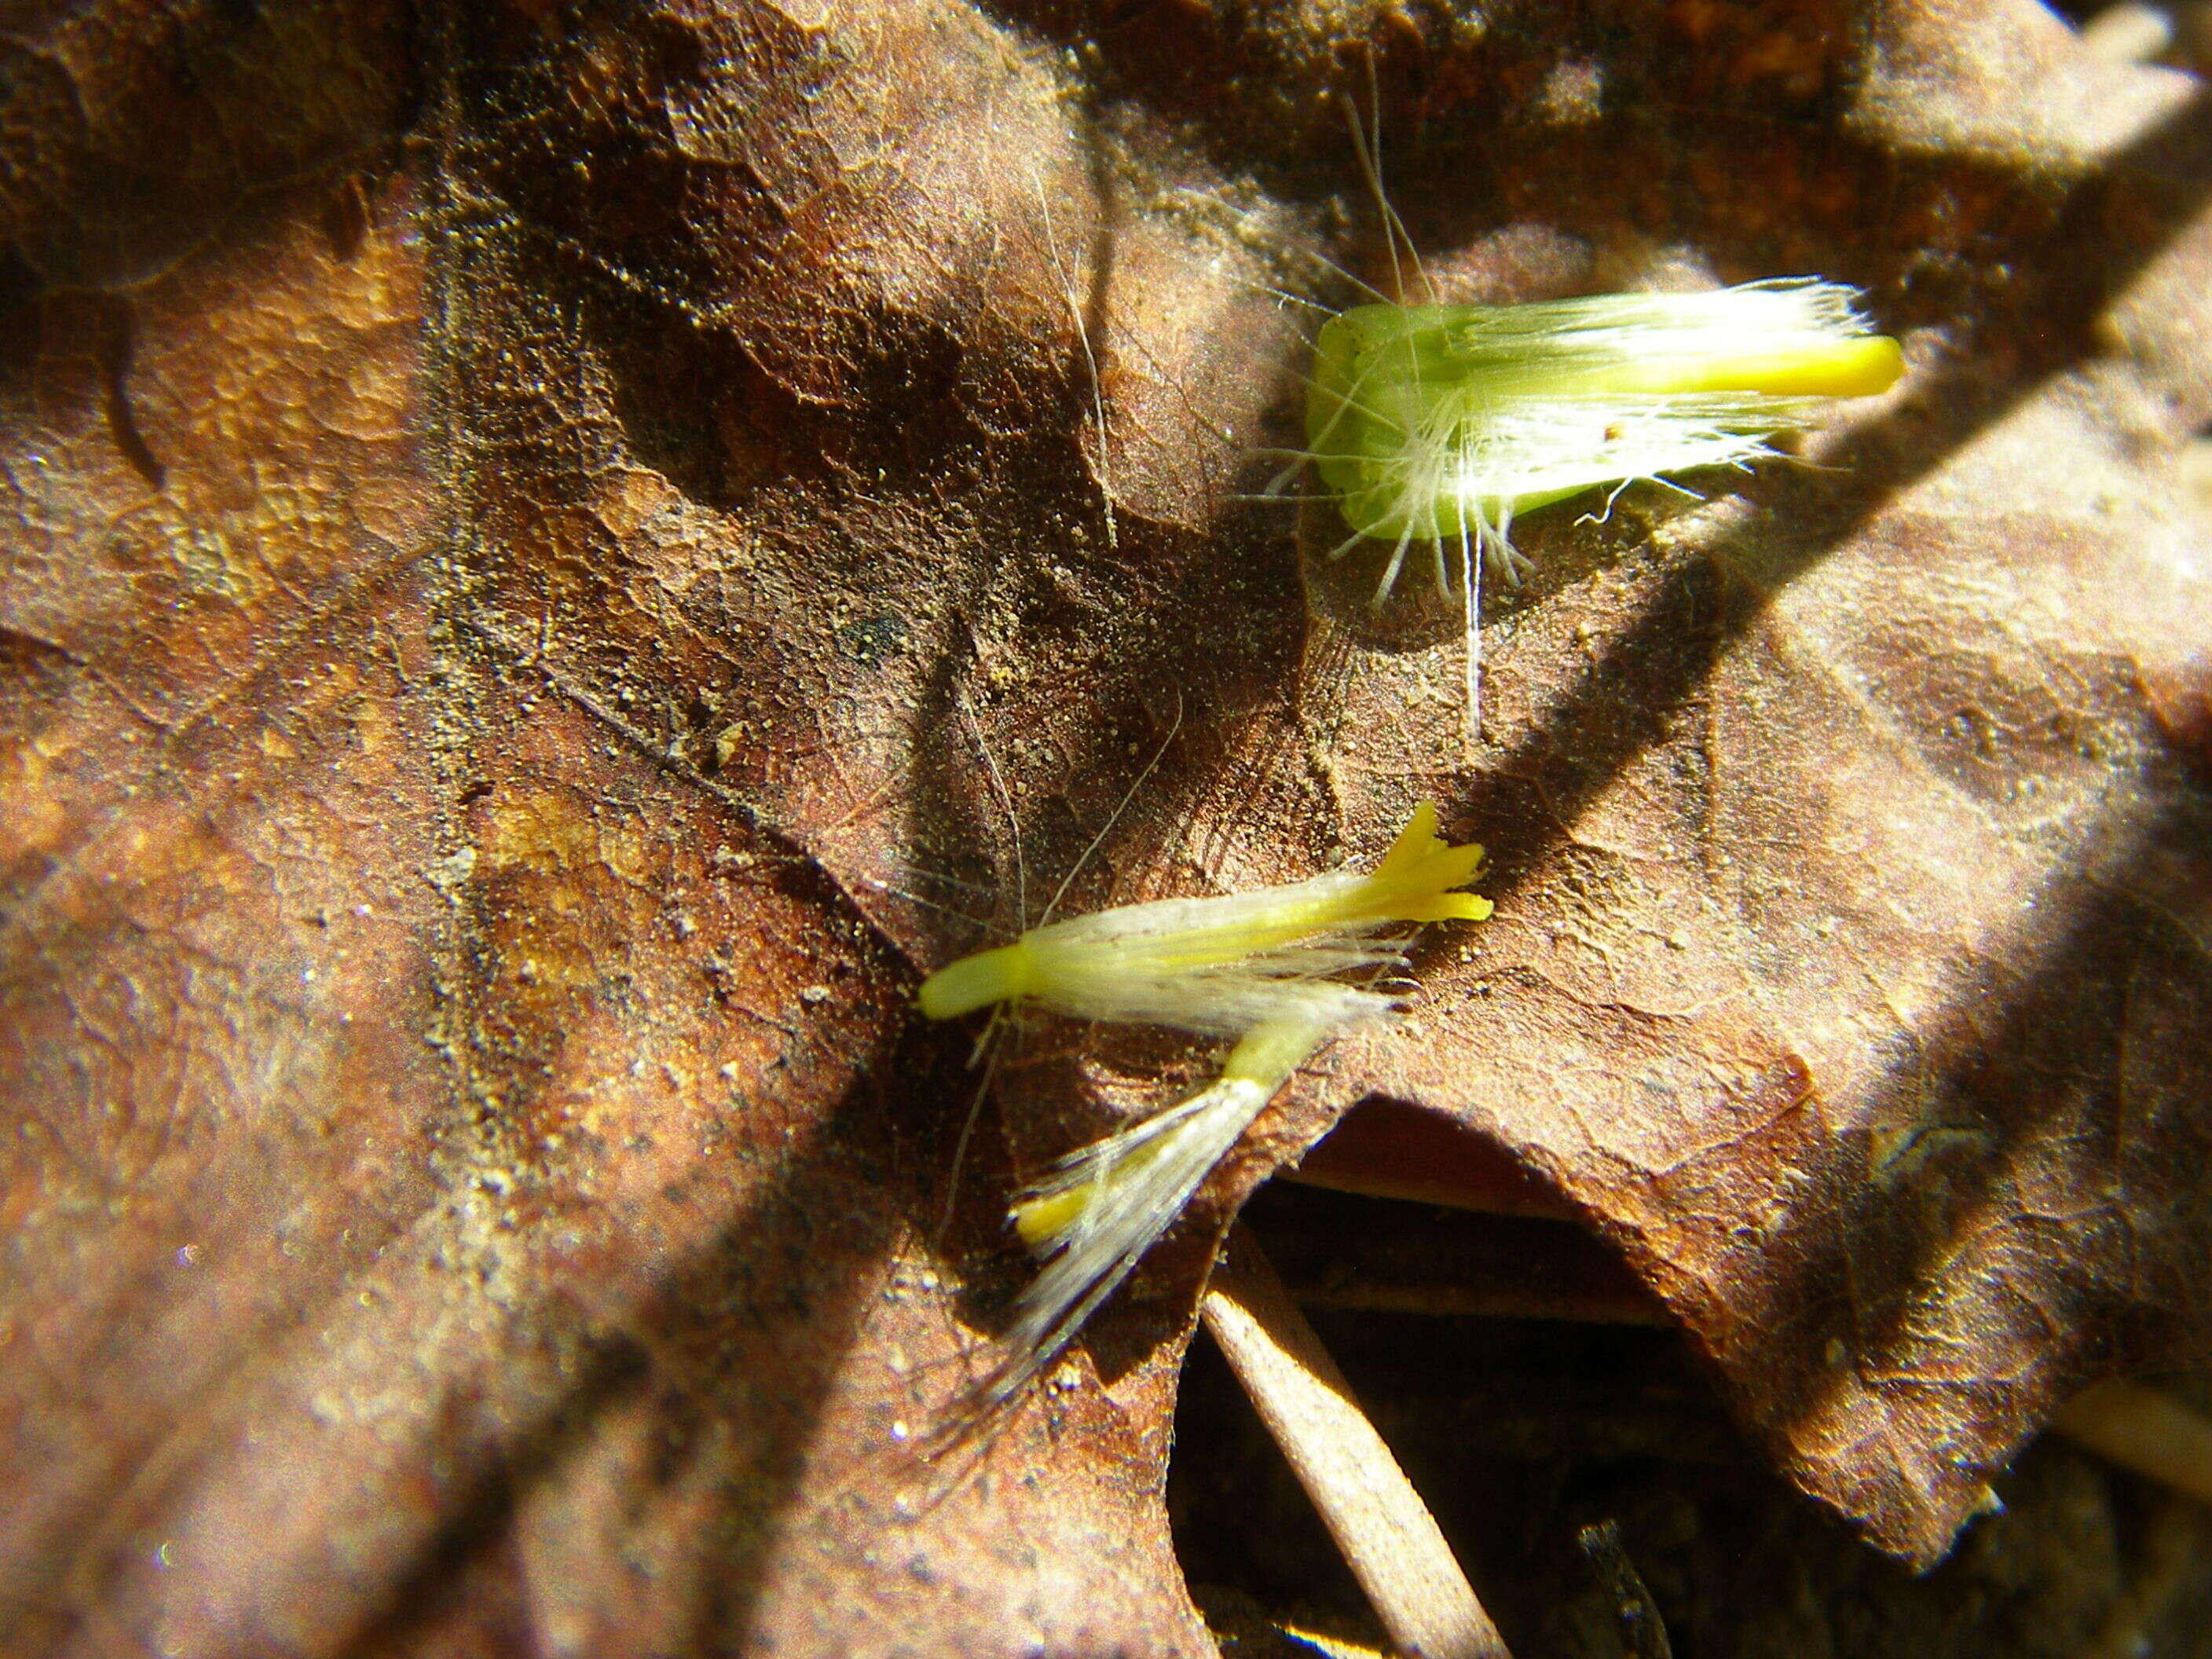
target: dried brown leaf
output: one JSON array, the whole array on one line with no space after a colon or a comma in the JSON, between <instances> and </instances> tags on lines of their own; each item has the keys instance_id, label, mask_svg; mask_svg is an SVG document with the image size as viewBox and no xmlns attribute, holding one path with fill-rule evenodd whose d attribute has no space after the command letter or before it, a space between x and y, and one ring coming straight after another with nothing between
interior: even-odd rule
<instances>
[{"instance_id":1,"label":"dried brown leaf","mask_svg":"<svg viewBox=\"0 0 2212 1659\"><path fill-rule=\"evenodd\" d=\"M1782 1467L1893 1551L1925 1559L1983 1500L1986 1474L2095 1374L2204 1353L2208 806L2201 736L2209 537L2179 459L2212 409L2203 95L2180 76L2086 63L2027 5L1625 9L1602 28L1535 11L1422 31L1389 11L1182 9L1158 30L1108 30L1058 9L738 3L390 10L55 9L9 37L11 283L0 425L9 485L0 1061L8 1105L0 1640L24 1651L455 1649L1200 1652L1159 1502L1175 1369L1216 1231L1249 1188L1370 1097L1503 1147L1620 1249L1701 1342ZM1911 344L1907 382L1813 441L1820 461L1689 511L1632 491L1604 526L1532 519L1533 586L1493 608L1487 743L1460 762L1453 618L1417 592L1372 619L1362 564L1298 563L1290 514L1237 501L1295 396L1296 327L1264 290L1316 280L1300 247L1377 263L1326 93L1377 53L1394 185L1439 271L1491 297L1650 275L1814 270L1861 282ZM969 1079L906 1006L913 975L1072 885L1072 907L1273 881L1376 849L1424 797L1495 850L1496 920L1425 946L1415 1022L1324 1058L1037 1399L952 1457L925 1458L1022 1267L990 1224L1007 1171L970 1165L950 1243L932 1242ZM1010 1051L1002 1107L1018 1164L1048 1154L1206 1064L1200 1049L1036 1025ZM1077 861L1164 742L1164 760L1088 865Z\"/></svg>"}]
</instances>

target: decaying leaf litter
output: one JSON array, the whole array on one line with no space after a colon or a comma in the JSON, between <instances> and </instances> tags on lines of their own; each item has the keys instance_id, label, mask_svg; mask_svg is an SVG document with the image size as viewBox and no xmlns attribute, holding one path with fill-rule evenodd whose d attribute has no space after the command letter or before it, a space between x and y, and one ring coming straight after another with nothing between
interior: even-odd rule
<instances>
[{"instance_id":1,"label":"decaying leaf litter","mask_svg":"<svg viewBox=\"0 0 2212 1659\"><path fill-rule=\"evenodd\" d=\"M1431 794L1505 878L1479 947L1425 962L1421 1034L1340 1050L1275 1111L1204 1203L1216 1218L1354 1099L1389 1095L1497 1139L1586 1210L1714 1356L1736 1409L1793 1478L1902 1553L1939 1550L2008 1450L2097 1370L2201 1353L2194 1298L2203 980L2203 789L2179 709L2201 677L2203 533L2174 456L2205 418L2202 104L2185 78L2085 64L2044 14L1994 6L1795 16L1623 13L1611 33L1520 16L1376 40L1319 15L1244 34L1201 8L1175 34L1078 29L938 8L543 21L521 10L440 21L362 8L313 44L388 89L337 131L274 119L307 37L211 14L173 42L197 72L167 99L101 90L88 12L58 12L45 58L94 112L39 177L74 212L19 207L5 423L21 536L9 558L9 1036L10 1200L9 1420L30 1447L6 1534L12 1644L337 1646L511 1608L578 1640L866 1644L884 1610L958 1648L1197 1645L1157 1500L1167 1412L1206 1228L1151 1266L961 1498L911 1514L899 1446L946 1396L1020 1267L990 1230L985 1170L957 1261L927 1250L958 1060L911 1030L909 985L969 940L878 890L924 869L1003 880L1006 836L951 714L965 691L1000 749L1034 860L1065 870L1168 726L1158 688L1180 682L1194 718L1093 873L1085 902L1261 884L1361 855ZM1905 386L1814 453L1850 471L1770 478L1697 514L1636 503L1605 532L1547 531L1539 579L1492 641L1489 748L1460 770L1443 618L1370 621L1315 568L1296 580L1279 519L1227 508L1296 339L1249 267L1202 280L1219 249L1135 185L1241 189L1334 248L1327 204L1351 184L1321 96L1359 42L1426 144L1393 151L1419 241L1480 298L1553 293L1677 257L1721 279L1814 269L1869 288L1914 354ZM1016 1164L1030 1169L1205 1061L1173 1044L1060 1034L1005 1078ZM1035 203L1092 277L1108 465ZM79 163L133 134L136 175L204 181L128 199ZM146 270L102 264L137 211L182 222ZM237 151L241 108L302 143ZM117 438L117 388L161 485Z\"/></svg>"}]
</instances>

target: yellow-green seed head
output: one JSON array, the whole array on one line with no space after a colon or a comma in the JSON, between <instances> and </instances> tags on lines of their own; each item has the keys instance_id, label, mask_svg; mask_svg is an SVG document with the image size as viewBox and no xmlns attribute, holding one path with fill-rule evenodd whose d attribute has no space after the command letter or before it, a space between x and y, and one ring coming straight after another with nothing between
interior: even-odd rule
<instances>
[{"instance_id":1,"label":"yellow-green seed head","mask_svg":"<svg viewBox=\"0 0 2212 1659\"><path fill-rule=\"evenodd\" d=\"M1873 333L1854 309L1850 289L1813 279L1784 279L1700 294L1620 295L1506 307L1362 305L1331 319L1318 336L1307 411L1309 453L1351 528L1372 539L1437 541L1478 536L1522 511L1609 483L1750 460L1769 453L1765 439L1806 419L1822 400L1881 392L1903 372L1898 342Z\"/></svg>"},{"instance_id":2,"label":"yellow-green seed head","mask_svg":"<svg viewBox=\"0 0 2212 1659\"><path fill-rule=\"evenodd\" d=\"M1332 974L1395 963L1397 945L1370 942L1370 936L1393 924L1485 918L1491 905L1480 896L1451 890L1472 879L1483 853L1479 845L1449 846L1437 834L1435 808L1425 804L1371 872L1333 872L1299 883L1209 898L1173 899L1114 908L1030 929L1016 942L963 957L927 977L919 993L921 1010L930 1018L949 1018L991 1004L1029 1000L1080 1018L1146 1024L1237 1036L1291 1012L1311 1018L1324 1003L1335 1029L1346 1030L1388 1012L1390 1000L1329 978Z\"/></svg>"},{"instance_id":3,"label":"yellow-green seed head","mask_svg":"<svg viewBox=\"0 0 2212 1659\"><path fill-rule=\"evenodd\" d=\"M936 1018L1022 996L1079 1017L1148 1023L1237 1037L1217 1079L1182 1101L1066 1156L1015 1202L1009 1215L1018 1235L1046 1263L1021 1299L1006 1339L1006 1358L984 1391L1002 1401L1065 1342L1186 1206L1212 1170L1308 1056L1340 1035L1389 1023L1400 1006L1391 995L1330 975L1402 966L1401 942L1372 936L1395 924L1487 917L1489 901L1457 890L1475 875L1481 848L1449 845L1437 833L1435 806L1423 804L1372 872L1340 871L1258 891L1125 906L1032 929L1014 944L968 957L931 976L921 989L923 1011Z\"/></svg>"}]
</instances>

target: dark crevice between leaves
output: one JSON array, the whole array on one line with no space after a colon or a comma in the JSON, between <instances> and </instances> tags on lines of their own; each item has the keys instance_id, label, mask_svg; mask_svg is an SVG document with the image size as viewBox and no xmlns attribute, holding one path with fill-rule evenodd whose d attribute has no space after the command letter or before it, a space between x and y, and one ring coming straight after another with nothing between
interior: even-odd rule
<instances>
[{"instance_id":1,"label":"dark crevice between leaves","mask_svg":"<svg viewBox=\"0 0 2212 1659\"><path fill-rule=\"evenodd\" d=\"M1359 1292L1395 1282L1387 1270L1370 1279L1354 1272L1343 1279L1299 1275L1300 1299L1517 1653L1616 1659L1617 1607L1607 1583L1575 1545L1583 1526L1626 1516L1631 1557L1643 1563L1679 1548L1680 1539L1650 1538L1652 1517L1630 1509L1657 1489L1686 1506L1716 1488L1741 1505L1743 1493L1820 1526L1811 1505L1783 1486L1738 1433L1680 1335L1673 1329L1359 1306ZM1167 1494L1178 1557L1214 1628L1227 1634L1263 1615L1375 1644L1371 1614L1318 1518L1211 1343L1197 1342L1184 1369ZM1243 1220L1275 1250L1361 1253L1369 1230L1410 1233L1427 1206L1269 1188L1249 1206ZM1555 1224L1542 1224L1521 1243L1540 1261ZM1254 1650L1285 1658L1297 1648L1261 1645Z\"/></svg>"},{"instance_id":2,"label":"dark crevice between leaves","mask_svg":"<svg viewBox=\"0 0 2212 1659\"><path fill-rule=\"evenodd\" d=\"M1565 1659L1626 1659L1635 1653L1613 1575L1594 1570L1577 1538L1589 1525L1617 1522L1628 1559L1679 1653L1833 1654L1843 1659L2062 1656L2121 1649L2092 1644L2089 1634L2138 1626L2176 1636L2201 1624L2208 1580L2185 1580L2130 1533L2159 1504L2140 1484L2058 1441L2040 1442L2004 1478L2007 1508L1950 1559L1927 1574L1868 1552L1835 1514L1790 1488L1730 1418L1711 1370L1678 1331L1518 1313L1420 1304L1462 1287L1450 1264L1428 1261L1413 1248L1431 1216L1449 1231L1469 1220L1412 1204L1272 1186L1256 1196L1243 1218L1276 1258L1291 1264L1291 1282L1517 1652ZM1273 1620L1375 1641L1364 1602L1310 1506L1220 1359L1201 1341L1185 1370L1168 1494L1177 1553L1214 1629L1245 1653L1291 1659ZM1518 1224L1481 1217L1488 1287L1515 1299L1514 1257L1540 1288L1581 1278L1550 1222L1504 1245ZM2131 1650L2166 1652L2172 1641L2142 1640Z\"/></svg>"}]
</instances>

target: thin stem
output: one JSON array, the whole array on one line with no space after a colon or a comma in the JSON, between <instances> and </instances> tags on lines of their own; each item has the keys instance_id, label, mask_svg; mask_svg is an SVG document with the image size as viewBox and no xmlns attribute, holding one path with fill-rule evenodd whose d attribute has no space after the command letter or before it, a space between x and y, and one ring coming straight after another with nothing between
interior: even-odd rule
<instances>
[{"instance_id":1,"label":"thin stem","mask_svg":"<svg viewBox=\"0 0 2212 1659\"><path fill-rule=\"evenodd\" d=\"M940 1249L951 1226L957 1203L965 1158L986 1097L994 1080L1001 1051L993 1042L1005 1011L1002 1006L994 1009L971 1054L970 1065L988 1055L988 1062L957 1137L947 1182L945 1200L939 1217L933 1241Z\"/></svg>"},{"instance_id":2,"label":"thin stem","mask_svg":"<svg viewBox=\"0 0 2212 1659\"><path fill-rule=\"evenodd\" d=\"M1425 1659L1510 1659L1508 1650L1457 1563L1433 1517L1360 1407L1332 1358L1291 1298L1257 1243L1241 1225L1231 1230L1226 1253L1200 1305L1204 1322L1313 1502L1400 1653Z\"/></svg>"},{"instance_id":3,"label":"thin stem","mask_svg":"<svg viewBox=\"0 0 2212 1659\"><path fill-rule=\"evenodd\" d=\"M2075 1397L2061 1410L2053 1425L2058 1431L2124 1468L2148 1476L2203 1503L2212 1504L2212 1422L2161 1390L2115 1378L2098 1384Z\"/></svg>"},{"instance_id":4,"label":"thin stem","mask_svg":"<svg viewBox=\"0 0 2212 1659\"><path fill-rule=\"evenodd\" d=\"M1026 931L1026 882L1019 823L1010 793L963 690L960 698L961 708L986 769L988 776L1007 819L1017 877L1018 928Z\"/></svg>"},{"instance_id":5,"label":"thin stem","mask_svg":"<svg viewBox=\"0 0 2212 1659\"><path fill-rule=\"evenodd\" d=\"M1032 169L1032 179L1040 209L1048 256L1086 362L1098 447L1099 481L1108 548L1118 550L1118 537L1110 474L1108 427L1098 364L1072 276L1060 259L1050 210L1041 175Z\"/></svg>"},{"instance_id":6,"label":"thin stem","mask_svg":"<svg viewBox=\"0 0 2212 1659\"><path fill-rule=\"evenodd\" d=\"M1156 769L1178 732L1185 714L1180 690L1177 694L1177 711L1170 730L1143 770L1126 791L1114 810L1058 886L1039 921L1040 927L1049 921L1060 902L1087 862L1115 826L1133 797Z\"/></svg>"},{"instance_id":7,"label":"thin stem","mask_svg":"<svg viewBox=\"0 0 2212 1659\"><path fill-rule=\"evenodd\" d=\"M1463 512L1462 527L1465 704L1464 753L1470 761L1481 739L1480 691L1481 688L1480 587L1485 554L1471 543Z\"/></svg>"}]
</instances>

